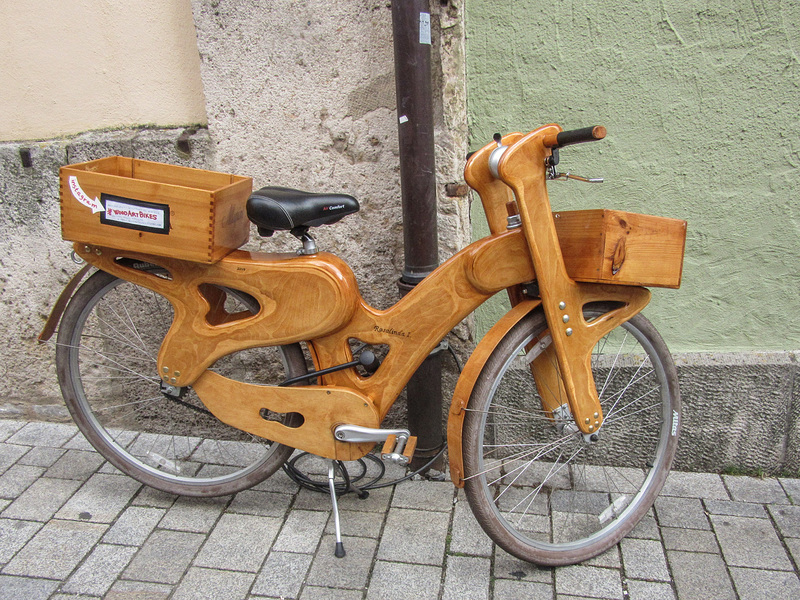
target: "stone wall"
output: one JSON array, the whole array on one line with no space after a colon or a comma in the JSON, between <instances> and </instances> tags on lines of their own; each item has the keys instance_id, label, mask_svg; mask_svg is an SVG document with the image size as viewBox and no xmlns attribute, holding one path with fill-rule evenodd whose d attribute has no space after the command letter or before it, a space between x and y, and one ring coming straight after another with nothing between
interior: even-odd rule
<instances>
[{"instance_id":1,"label":"stone wall","mask_svg":"<svg viewBox=\"0 0 800 600\"><path fill-rule=\"evenodd\" d=\"M0 347L0 416L16 416L22 418L58 418L66 416L56 378L53 343L39 344L36 339L61 290L79 267L70 259L71 244L61 240L60 228L58 168L64 165L112 155L119 155L208 169L213 164L211 140L206 129L143 129L88 133L70 138L44 141L0 143L0 221L4 234L0 240L0 298L4 309L0 323L0 338L6 342ZM186 132L189 139L178 148L178 138Z\"/></svg>"}]
</instances>

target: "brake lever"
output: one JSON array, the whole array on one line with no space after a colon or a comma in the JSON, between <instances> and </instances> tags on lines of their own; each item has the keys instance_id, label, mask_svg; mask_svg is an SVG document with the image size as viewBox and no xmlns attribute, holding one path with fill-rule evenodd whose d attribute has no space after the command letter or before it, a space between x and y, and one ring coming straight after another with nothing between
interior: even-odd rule
<instances>
[{"instance_id":1,"label":"brake lever","mask_svg":"<svg viewBox=\"0 0 800 600\"><path fill-rule=\"evenodd\" d=\"M570 179L587 183L603 183L605 178L589 178L569 173L557 173L554 168L551 168L548 173L548 180L568 180Z\"/></svg>"}]
</instances>

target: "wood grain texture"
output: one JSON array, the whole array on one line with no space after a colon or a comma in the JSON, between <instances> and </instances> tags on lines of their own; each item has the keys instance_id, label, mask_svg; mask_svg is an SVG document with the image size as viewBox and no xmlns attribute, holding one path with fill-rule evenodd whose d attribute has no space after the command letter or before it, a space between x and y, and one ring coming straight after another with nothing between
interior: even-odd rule
<instances>
[{"instance_id":1,"label":"wood grain texture","mask_svg":"<svg viewBox=\"0 0 800 600\"><path fill-rule=\"evenodd\" d=\"M612 210L563 211L554 213L555 225L566 269L570 277L578 281L672 288L680 288L687 226L686 221Z\"/></svg>"},{"instance_id":2,"label":"wood grain texture","mask_svg":"<svg viewBox=\"0 0 800 600\"><path fill-rule=\"evenodd\" d=\"M211 371L205 371L192 387L208 409L221 421L249 433L327 458L342 460L358 460L375 446L374 442L356 444L337 441L332 432L341 423L373 428L379 427L378 416L371 403L360 394L352 390L327 386L282 387L253 385L229 379ZM263 408L280 414L297 413L303 415L303 423L298 427L288 427L279 422L261 418Z\"/></svg>"},{"instance_id":3,"label":"wood grain texture","mask_svg":"<svg viewBox=\"0 0 800 600\"><path fill-rule=\"evenodd\" d=\"M584 433L591 433L601 426L603 416L591 370L591 352L598 340L609 331L640 311L649 302L650 292L644 288L621 286L605 286L596 284L575 282L567 272L546 188L545 159L551 152L542 142L545 137L557 134L561 129L556 125L548 125L527 134L507 150L500 161L498 169L501 177L514 191L537 277L544 310L551 334L569 406L577 424ZM618 308L588 323L583 317L583 307L586 303L601 300L619 302Z\"/></svg>"},{"instance_id":4,"label":"wood grain texture","mask_svg":"<svg viewBox=\"0 0 800 600\"><path fill-rule=\"evenodd\" d=\"M517 230L488 237L472 244L454 256L429 275L395 305L385 310L374 309L362 301L349 324L341 330L310 342L320 367L352 361L349 338L354 338L372 345L387 345L389 350L379 369L369 377L362 377L353 370L344 370L324 376L325 383L359 390L374 402L382 420L412 375L432 350L451 329L494 293L528 280L534 275L529 256L524 250L524 236Z\"/></svg>"},{"instance_id":5,"label":"wood grain texture","mask_svg":"<svg viewBox=\"0 0 800 600\"><path fill-rule=\"evenodd\" d=\"M252 180L246 177L119 157L109 157L60 168L60 181L62 237L67 240L207 263L215 262L246 242L249 236L249 222L246 215L245 203L252 189ZM95 212L78 201L69 188L69 177L76 177L81 188L89 198L100 198L103 193L139 201L167 205L169 216L169 230L167 234L133 229L100 222L103 212Z\"/></svg>"},{"instance_id":6,"label":"wood grain texture","mask_svg":"<svg viewBox=\"0 0 800 600\"><path fill-rule=\"evenodd\" d=\"M153 290L167 298L174 308L174 320L162 344L158 359L159 374L171 384L182 386L192 385L202 373L221 357L237 351L260 346L273 346L307 340L336 331L346 325L356 309L360 298L354 276L345 263L333 255L324 253L306 257L282 254L265 254L236 251L214 264L205 264L92 246L88 252L83 244L75 244L76 253L102 270ZM261 308L257 314L227 315L218 308L219 286L236 289L252 296ZM121 256L159 265L169 272L171 279L128 267L115 260Z\"/></svg>"},{"instance_id":7,"label":"wood grain texture","mask_svg":"<svg viewBox=\"0 0 800 600\"><path fill-rule=\"evenodd\" d=\"M511 189L503 182L493 176L489 169L489 157L497 147L496 142L491 142L471 155L465 167L465 180L479 195L489 227L491 233L496 234L506 230L508 213L506 208L506 204L515 200ZM509 133L501 139L501 144L508 147L523 137L521 133Z\"/></svg>"}]
</instances>

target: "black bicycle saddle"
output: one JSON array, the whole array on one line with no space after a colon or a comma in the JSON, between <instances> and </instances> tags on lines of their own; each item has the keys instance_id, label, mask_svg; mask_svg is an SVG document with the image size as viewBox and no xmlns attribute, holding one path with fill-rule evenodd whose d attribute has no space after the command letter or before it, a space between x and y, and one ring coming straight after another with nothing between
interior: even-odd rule
<instances>
[{"instance_id":1,"label":"black bicycle saddle","mask_svg":"<svg viewBox=\"0 0 800 600\"><path fill-rule=\"evenodd\" d=\"M306 228L335 223L345 216L357 212L360 204L354 197L342 194L313 193L282 187L264 187L253 193L247 201L247 217L258 227L259 235L270 236L276 231L293 230L297 228Z\"/></svg>"}]
</instances>

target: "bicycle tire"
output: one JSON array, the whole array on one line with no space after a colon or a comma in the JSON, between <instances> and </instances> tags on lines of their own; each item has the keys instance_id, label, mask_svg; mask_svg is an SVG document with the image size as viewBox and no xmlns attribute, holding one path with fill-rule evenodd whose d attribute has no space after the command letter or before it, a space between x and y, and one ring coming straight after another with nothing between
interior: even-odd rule
<instances>
[{"instance_id":1,"label":"bicycle tire","mask_svg":"<svg viewBox=\"0 0 800 600\"><path fill-rule=\"evenodd\" d=\"M220 422L206 409L191 388L186 388L183 396L177 398L161 392L156 359L163 338L172 322L172 306L162 295L98 270L77 290L64 313L57 338L56 361L59 382L66 405L79 429L94 448L116 468L148 486L173 494L193 496L215 496L232 494L259 483L279 469L294 449L246 433ZM298 344L273 348L255 349L246 356L232 355L219 360L210 368L242 380L249 380L270 371L274 382L306 373L307 369L302 350ZM252 297L226 288L218 288L225 291L225 301L237 310L256 311ZM292 424L297 415L290 413L282 417L283 423Z\"/></svg>"},{"instance_id":2,"label":"bicycle tire","mask_svg":"<svg viewBox=\"0 0 800 600\"><path fill-rule=\"evenodd\" d=\"M680 399L675 366L663 340L648 320L638 314L599 341L592 358L594 376L605 418L594 443L582 435L574 424L557 423L544 413L524 351L532 342L549 338L544 315L538 311L527 316L508 332L492 353L476 383L467 408L464 429L465 488L468 501L481 527L497 545L520 559L541 565L558 566L578 563L602 553L627 535L650 509L669 472L677 445L680 419ZM583 311L588 320L611 309L608 305ZM608 344L618 343L616 351Z\"/></svg>"}]
</instances>

